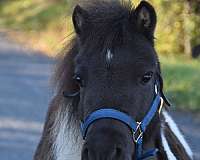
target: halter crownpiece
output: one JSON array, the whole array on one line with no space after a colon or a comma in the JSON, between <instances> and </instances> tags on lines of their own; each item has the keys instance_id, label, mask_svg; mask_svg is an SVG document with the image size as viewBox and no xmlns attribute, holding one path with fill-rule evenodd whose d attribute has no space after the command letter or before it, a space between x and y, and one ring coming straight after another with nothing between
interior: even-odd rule
<instances>
[{"instance_id":1,"label":"halter crownpiece","mask_svg":"<svg viewBox=\"0 0 200 160\"><path fill-rule=\"evenodd\" d=\"M141 122L137 122L130 116L125 113L122 112L115 109L109 108L100 109L93 112L81 123L81 130L83 138L84 140L86 136L89 126L97 120L104 119L112 119L120 121L128 126L132 132L133 136L133 140L135 143L136 147L135 151L136 155L136 160L143 160L149 157L154 156L155 156L158 150L159 149L152 149L145 152L143 152L143 135L146 130L147 127L155 115L158 110L160 114L163 104L163 100L158 91L158 87L156 83L155 88L155 97L149 111Z\"/></svg>"}]
</instances>

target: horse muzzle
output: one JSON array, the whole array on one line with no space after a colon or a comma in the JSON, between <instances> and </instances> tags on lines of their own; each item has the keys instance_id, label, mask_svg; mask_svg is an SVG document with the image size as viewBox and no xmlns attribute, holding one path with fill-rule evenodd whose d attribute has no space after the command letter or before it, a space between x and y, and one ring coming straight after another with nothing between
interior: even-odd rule
<instances>
[{"instance_id":1,"label":"horse muzzle","mask_svg":"<svg viewBox=\"0 0 200 160\"><path fill-rule=\"evenodd\" d=\"M82 160L130 160L134 159L132 157L134 149L134 144L131 140L131 137L129 133L129 129L127 126L120 122L114 120L108 119L104 119L106 120L101 120L96 122L95 125L93 125L89 128L87 136L85 140L85 143L82 149Z\"/></svg>"},{"instance_id":2,"label":"horse muzzle","mask_svg":"<svg viewBox=\"0 0 200 160\"><path fill-rule=\"evenodd\" d=\"M99 151L103 157L106 152L108 158L101 158L103 160L110 160L115 159L118 157L122 157L123 153L123 147L119 147L117 142L118 138L127 140L127 135L132 135L132 141L135 145L135 160L142 160L156 155L159 149L155 148L144 151L143 144L143 134L145 133L146 129L152 120L155 115L160 112L162 108L164 100L163 99L158 91L158 87L155 83L155 97L150 108L150 109L142 120L138 122L133 118L125 113L112 108L104 108L97 110L93 112L88 116L85 119L81 124L81 128L83 139L87 139L89 134L89 129L93 126L100 126L103 124L104 130L99 130L102 136L96 139L95 137L99 137L93 135L92 141L90 137L90 143L94 144L89 147L85 147L84 152L83 150L83 155L87 155L85 160L94 160L97 158L93 158L94 155L97 156ZM126 133L124 137L118 136L119 137L115 139L113 136L117 133ZM118 131L112 134L108 134L109 128L113 128L113 130ZM126 125L126 129L121 129L123 128L118 126L121 124L124 128ZM118 123L117 127L113 127L113 124L117 124ZM108 119L112 122L108 125ZM101 142L97 145L94 145L96 142ZM95 150L95 154L93 154L92 150L96 149ZM97 122L101 122L100 125L97 124ZM98 135L97 131L94 135ZM106 124L108 129L105 129ZM125 142L126 145L129 141ZM97 127L95 131L99 128ZM101 123L104 121L105 123ZM104 136L107 134L108 136ZM126 160L125 158L122 159ZM94 124L95 121L95 125Z\"/></svg>"}]
</instances>

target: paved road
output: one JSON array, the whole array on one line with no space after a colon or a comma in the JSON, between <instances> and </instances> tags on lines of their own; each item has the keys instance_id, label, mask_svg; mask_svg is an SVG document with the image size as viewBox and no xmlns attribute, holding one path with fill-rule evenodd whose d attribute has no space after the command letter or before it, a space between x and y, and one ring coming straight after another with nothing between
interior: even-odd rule
<instances>
[{"instance_id":1,"label":"paved road","mask_svg":"<svg viewBox=\"0 0 200 160\"><path fill-rule=\"evenodd\" d=\"M48 80L50 75L53 62L52 60L44 56L37 53L31 52L14 43L11 42L5 38L3 34L0 33L0 160L30 160L32 156L41 133L42 126L50 97L50 90L48 84Z\"/></svg>"},{"instance_id":2,"label":"paved road","mask_svg":"<svg viewBox=\"0 0 200 160\"><path fill-rule=\"evenodd\" d=\"M24 48L6 39L2 33L0 33L0 160L28 160L32 159L33 153L40 137L45 114L47 110L48 102L51 98L51 91L48 83L52 68L54 63L52 59L48 58L43 55L34 52ZM174 113L173 115L184 132L188 141L190 142L195 153L198 157L197 160L200 160L200 117L198 117L188 113Z\"/></svg>"}]
</instances>

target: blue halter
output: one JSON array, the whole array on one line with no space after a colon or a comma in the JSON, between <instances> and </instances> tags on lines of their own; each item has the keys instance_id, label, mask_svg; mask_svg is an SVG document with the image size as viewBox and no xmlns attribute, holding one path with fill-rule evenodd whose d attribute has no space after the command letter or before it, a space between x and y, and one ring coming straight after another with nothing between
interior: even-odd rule
<instances>
[{"instance_id":1,"label":"blue halter","mask_svg":"<svg viewBox=\"0 0 200 160\"><path fill-rule=\"evenodd\" d=\"M97 110L91 113L81 124L81 130L83 138L84 140L86 136L89 126L97 120L102 119L113 119L118 120L122 122L128 126L131 130L133 135L133 139L135 143L136 147L135 154L136 152L136 160L143 160L149 157L154 156L155 156L158 150L159 149L151 149L145 152L143 152L143 135L146 130L147 127L155 115L158 110L161 111L163 104L163 100L158 91L157 85L155 85L155 92L156 94L153 102L149 111L141 122L137 122L131 117L125 113L119 111L115 109L108 108L102 109Z\"/></svg>"}]
</instances>

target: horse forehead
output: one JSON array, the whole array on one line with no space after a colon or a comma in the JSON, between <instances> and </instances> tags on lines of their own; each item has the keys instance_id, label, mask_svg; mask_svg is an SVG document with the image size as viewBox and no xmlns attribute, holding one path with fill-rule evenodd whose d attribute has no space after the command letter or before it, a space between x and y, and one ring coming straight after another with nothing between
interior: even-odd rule
<instances>
[{"instance_id":1,"label":"horse forehead","mask_svg":"<svg viewBox=\"0 0 200 160\"><path fill-rule=\"evenodd\" d=\"M117 62L118 65L120 65L120 61L123 65L125 62L128 66L128 64L133 65L144 65L142 64L151 65L156 64L156 57L153 52L149 52L145 50L138 51L136 50L120 50L113 52L112 50L108 49L106 52L105 57L106 63L110 65L111 64Z\"/></svg>"},{"instance_id":2,"label":"horse forehead","mask_svg":"<svg viewBox=\"0 0 200 160\"><path fill-rule=\"evenodd\" d=\"M153 52L147 48L148 49L143 48L139 50L137 49L128 48L120 47L118 47L116 48L112 49L108 48L103 50L105 51L99 51L85 52L78 55L75 60L76 64L81 64L81 66L87 66L94 69L96 68L103 67L103 68L108 67L107 69L113 66L118 65L119 67L122 66L137 66L141 65L144 66L144 64L148 66L148 65L152 65L156 64L156 58Z\"/></svg>"}]
</instances>

